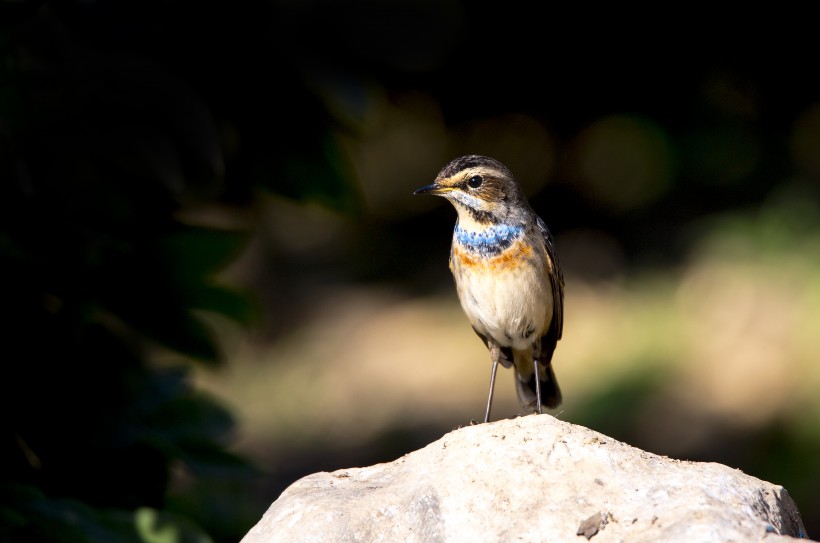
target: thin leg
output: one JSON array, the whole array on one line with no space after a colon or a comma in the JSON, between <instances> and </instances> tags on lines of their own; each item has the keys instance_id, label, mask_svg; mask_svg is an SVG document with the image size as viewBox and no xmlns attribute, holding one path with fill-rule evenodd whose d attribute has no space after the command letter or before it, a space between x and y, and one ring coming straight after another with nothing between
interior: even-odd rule
<instances>
[{"instance_id":1,"label":"thin leg","mask_svg":"<svg viewBox=\"0 0 820 543\"><path fill-rule=\"evenodd\" d=\"M538 414L542 414L541 391L541 387L538 369L538 358L534 355L533 358L534 372L536 389L537 411Z\"/></svg>"},{"instance_id":2,"label":"thin leg","mask_svg":"<svg viewBox=\"0 0 820 543\"><path fill-rule=\"evenodd\" d=\"M494 389L494 385L497 371L498 361L498 355L492 357L492 368L490 385L484 421L486 424L489 420L492 403Z\"/></svg>"}]
</instances>

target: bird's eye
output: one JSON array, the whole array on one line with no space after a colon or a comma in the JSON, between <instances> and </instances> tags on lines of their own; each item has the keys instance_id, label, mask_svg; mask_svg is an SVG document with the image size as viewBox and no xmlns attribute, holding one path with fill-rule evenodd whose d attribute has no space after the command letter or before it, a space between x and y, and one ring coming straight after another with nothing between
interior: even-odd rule
<instances>
[{"instance_id":1,"label":"bird's eye","mask_svg":"<svg viewBox=\"0 0 820 543\"><path fill-rule=\"evenodd\" d=\"M479 175L474 175L468 179L467 184L470 188L478 188L483 182L483 178Z\"/></svg>"}]
</instances>

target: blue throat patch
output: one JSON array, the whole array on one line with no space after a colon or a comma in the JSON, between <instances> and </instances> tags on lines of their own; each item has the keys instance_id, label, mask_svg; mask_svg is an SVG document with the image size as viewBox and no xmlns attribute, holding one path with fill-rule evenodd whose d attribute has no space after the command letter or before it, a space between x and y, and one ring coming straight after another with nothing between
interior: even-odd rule
<instances>
[{"instance_id":1,"label":"blue throat patch","mask_svg":"<svg viewBox=\"0 0 820 543\"><path fill-rule=\"evenodd\" d=\"M472 252L478 253L484 256L490 256L498 254L508 247L523 234L523 226L501 224L489 226L485 229L481 231L472 231L464 230L457 223L454 233L454 238L457 243L466 249Z\"/></svg>"}]
</instances>

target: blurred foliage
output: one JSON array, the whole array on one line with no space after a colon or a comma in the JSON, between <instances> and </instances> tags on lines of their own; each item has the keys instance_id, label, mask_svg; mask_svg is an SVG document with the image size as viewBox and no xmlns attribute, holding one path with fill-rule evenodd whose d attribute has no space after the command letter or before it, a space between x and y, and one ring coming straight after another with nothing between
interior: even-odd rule
<instances>
[{"instance_id":1,"label":"blurred foliage","mask_svg":"<svg viewBox=\"0 0 820 543\"><path fill-rule=\"evenodd\" d=\"M201 316L210 312L249 326L260 312L249 295L220 283L215 277L247 245L247 230L182 223L179 212L217 205L250 206L256 190L264 190L344 208L356 205L327 136L327 116L295 76L272 81L255 63L259 49L277 54L261 32L233 32L229 41L211 39L228 24L255 25L267 20L264 6L231 20L220 10L196 4L196 11L208 24L189 24L190 10L182 5L93 2L2 2L0 20L0 294L3 303L3 362L0 389L0 541L236 541L261 512L260 505L242 497L256 469L227 448L235 426L232 415L215 400L192 387L187 369L152 364L150 354L161 347L200 363L217 364L223 359L218 342ZM277 130L289 133L284 146ZM210 84L214 77L230 84Z\"/></svg>"}]
</instances>

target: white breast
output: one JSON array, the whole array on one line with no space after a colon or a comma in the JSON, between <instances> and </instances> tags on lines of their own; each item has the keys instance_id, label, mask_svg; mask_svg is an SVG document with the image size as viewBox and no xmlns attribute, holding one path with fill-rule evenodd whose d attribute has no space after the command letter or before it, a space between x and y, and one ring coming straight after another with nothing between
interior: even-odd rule
<instances>
[{"instance_id":1,"label":"white breast","mask_svg":"<svg viewBox=\"0 0 820 543\"><path fill-rule=\"evenodd\" d=\"M514 259L512 263L503 261L503 255L485 261L470 258L454 248L452 266L461 305L472 325L481 334L491 338L501 346L522 350L531 348L534 341L546 333L552 317L553 299L545 264L537 254L523 259Z\"/></svg>"}]
</instances>

